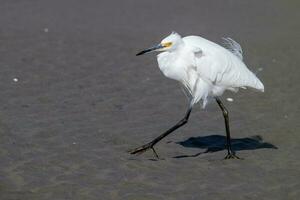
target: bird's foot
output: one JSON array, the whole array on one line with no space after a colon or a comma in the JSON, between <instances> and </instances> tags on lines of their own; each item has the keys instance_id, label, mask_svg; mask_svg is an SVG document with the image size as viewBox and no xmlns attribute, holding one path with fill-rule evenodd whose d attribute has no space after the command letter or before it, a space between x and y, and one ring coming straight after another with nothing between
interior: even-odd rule
<instances>
[{"instance_id":1,"label":"bird's foot","mask_svg":"<svg viewBox=\"0 0 300 200\"><path fill-rule=\"evenodd\" d=\"M154 148L154 144L151 142L149 143L148 143L139 147L136 148L128 151L130 154L135 154L137 155L145 152L150 149L152 149L154 155L158 160L159 158L159 157L157 153Z\"/></svg>"},{"instance_id":2,"label":"bird's foot","mask_svg":"<svg viewBox=\"0 0 300 200\"><path fill-rule=\"evenodd\" d=\"M237 156L236 156L234 152L229 152L224 159L226 160L229 159L243 159L241 158Z\"/></svg>"}]
</instances>

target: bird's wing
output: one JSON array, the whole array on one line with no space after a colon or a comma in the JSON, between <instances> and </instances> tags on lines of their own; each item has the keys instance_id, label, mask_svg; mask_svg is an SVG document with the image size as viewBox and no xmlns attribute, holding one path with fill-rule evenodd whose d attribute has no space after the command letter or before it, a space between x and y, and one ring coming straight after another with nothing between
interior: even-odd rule
<instances>
[{"instance_id":1,"label":"bird's wing","mask_svg":"<svg viewBox=\"0 0 300 200\"><path fill-rule=\"evenodd\" d=\"M222 86L227 88L244 87L242 86L257 88L255 89L263 90L263 84L259 80L246 66L241 59L241 58L234 54L230 51L217 44L205 39L198 36L188 36L183 39L184 41L194 54L193 65L197 67L197 72L202 79L214 85Z\"/></svg>"},{"instance_id":2,"label":"bird's wing","mask_svg":"<svg viewBox=\"0 0 300 200\"><path fill-rule=\"evenodd\" d=\"M225 63L229 62L228 61L222 54L218 52L218 48L211 42L203 38L202 38L195 36L189 36L191 37L186 37L185 36L184 41L187 45L189 49L192 53L192 63L191 65L195 67L198 74L201 78L210 84L214 84L221 81L224 73L228 70L229 65Z\"/></svg>"},{"instance_id":3,"label":"bird's wing","mask_svg":"<svg viewBox=\"0 0 300 200\"><path fill-rule=\"evenodd\" d=\"M197 72L202 79L211 84L215 84L214 85L219 83L224 82L224 74L227 72L225 71L230 71L229 68L229 66L223 62L224 64L222 68L220 64L219 66L219 61L214 60L210 55L206 55L203 53L204 54L200 57L195 56L194 63L197 69ZM226 61L225 58L224 61Z\"/></svg>"},{"instance_id":4,"label":"bird's wing","mask_svg":"<svg viewBox=\"0 0 300 200\"><path fill-rule=\"evenodd\" d=\"M228 37L226 38L222 37L224 38L222 38L224 47L234 54L235 55L241 60L243 60L243 52L241 47L239 43L233 40L233 39Z\"/></svg>"}]
</instances>

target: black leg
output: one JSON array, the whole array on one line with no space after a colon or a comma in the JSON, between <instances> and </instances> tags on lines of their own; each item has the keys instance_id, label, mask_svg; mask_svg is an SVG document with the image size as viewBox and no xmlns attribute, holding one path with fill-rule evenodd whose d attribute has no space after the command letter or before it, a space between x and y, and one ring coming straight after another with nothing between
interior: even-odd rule
<instances>
[{"instance_id":1,"label":"black leg","mask_svg":"<svg viewBox=\"0 0 300 200\"><path fill-rule=\"evenodd\" d=\"M176 124L165 132L150 142L146 144L134 149L129 151L129 153L133 154L137 154L142 153L150 149L152 149L154 154L158 160L158 155L154 149L154 145L164 138L165 137L180 127L184 125L188 122L189 117L192 110L192 106L190 106L185 115L183 119L182 119Z\"/></svg>"},{"instance_id":2,"label":"black leg","mask_svg":"<svg viewBox=\"0 0 300 200\"><path fill-rule=\"evenodd\" d=\"M216 99L216 100L223 113L224 118L225 122L226 133L227 145L226 144L228 153L227 156L226 155L225 159L237 158L238 159L240 158L236 156L234 151L232 150L231 143L230 130L229 125L229 121L228 112L227 110L221 101L217 96Z\"/></svg>"}]
</instances>

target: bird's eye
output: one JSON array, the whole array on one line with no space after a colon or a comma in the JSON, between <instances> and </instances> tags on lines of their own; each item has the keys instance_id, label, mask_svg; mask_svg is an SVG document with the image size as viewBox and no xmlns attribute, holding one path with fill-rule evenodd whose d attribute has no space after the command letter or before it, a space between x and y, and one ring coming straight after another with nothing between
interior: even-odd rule
<instances>
[{"instance_id":1,"label":"bird's eye","mask_svg":"<svg viewBox=\"0 0 300 200\"><path fill-rule=\"evenodd\" d=\"M167 42L162 45L165 47L170 47L172 44L172 42Z\"/></svg>"}]
</instances>

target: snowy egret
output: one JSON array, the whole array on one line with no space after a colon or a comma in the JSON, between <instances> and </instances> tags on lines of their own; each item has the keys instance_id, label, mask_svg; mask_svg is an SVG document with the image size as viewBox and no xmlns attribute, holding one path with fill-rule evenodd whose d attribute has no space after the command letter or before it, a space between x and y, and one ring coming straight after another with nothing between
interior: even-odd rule
<instances>
[{"instance_id":1,"label":"snowy egret","mask_svg":"<svg viewBox=\"0 0 300 200\"><path fill-rule=\"evenodd\" d=\"M191 112L194 105L201 100L203 109L208 100L214 98L222 111L225 122L226 135L227 141L226 145L228 153L225 159L238 158L232 148L231 143L228 112L219 97L227 90L237 92L239 88L249 87L264 92L264 86L254 73L251 72L243 62L243 55L241 47L237 42L230 38L223 38L225 47L219 45L215 43L198 36L193 36L181 37L177 32L173 32L162 40L160 44L140 52L136 56L141 55L153 51L157 51L161 52L157 57L159 68L166 77L179 81L184 87L189 100L189 105L185 116L176 124L151 142L129 151L132 154L136 154L141 153L147 150L152 149L155 156L159 158L153 146L159 142L159 141L177 129L187 123Z\"/></svg>"}]
</instances>

